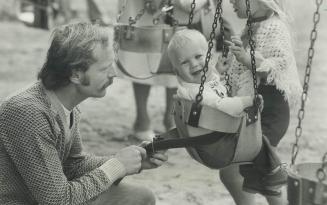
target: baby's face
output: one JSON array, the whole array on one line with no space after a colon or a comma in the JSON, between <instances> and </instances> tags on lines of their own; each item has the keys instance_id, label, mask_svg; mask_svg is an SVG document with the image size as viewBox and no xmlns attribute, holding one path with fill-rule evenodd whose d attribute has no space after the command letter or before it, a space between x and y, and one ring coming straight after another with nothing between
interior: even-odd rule
<instances>
[{"instance_id":1,"label":"baby's face","mask_svg":"<svg viewBox=\"0 0 327 205\"><path fill-rule=\"evenodd\" d=\"M175 68L179 77L186 82L191 83L201 83L201 77L203 73L204 72L201 72L205 64L205 59L207 50L204 47L206 46L200 46L196 43L192 42L177 50L175 53L176 54L175 59L177 62L174 63ZM207 71L206 76L210 76L212 74L212 70L209 65L208 73Z\"/></svg>"}]
</instances>

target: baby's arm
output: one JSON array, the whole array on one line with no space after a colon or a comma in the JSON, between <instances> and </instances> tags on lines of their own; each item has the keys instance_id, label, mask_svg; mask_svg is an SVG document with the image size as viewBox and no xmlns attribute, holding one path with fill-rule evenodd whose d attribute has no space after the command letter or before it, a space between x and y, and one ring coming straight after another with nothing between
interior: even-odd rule
<instances>
[{"instance_id":1,"label":"baby's arm","mask_svg":"<svg viewBox=\"0 0 327 205\"><path fill-rule=\"evenodd\" d=\"M253 104L253 97L251 96L243 96L239 97L241 101L243 106L243 110L248 107L252 106Z\"/></svg>"},{"instance_id":2,"label":"baby's arm","mask_svg":"<svg viewBox=\"0 0 327 205\"><path fill-rule=\"evenodd\" d=\"M240 97L229 97L223 98L219 101L217 101L216 106L216 108L232 116L237 117L241 116L245 108L253 105L253 98L250 96L244 96Z\"/></svg>"},{"instance_id":3,"label":"baby's arm","mask_svg":"<svg viewBox=\"0 0 327 205\"><path fill-rule=\"evenodd\" d=\"M203 91L202 96L203 94L203 99L201 103L203 105L209 106L215 109L217 109L230 115L236 117L240 117L242 114L244 109L247 107L251 106L253 103L253 97L249 96L250 95L246 96L237 97L239 96L233 97L228 97L224 94L223 93L225 92L220 93L219 91L215 91L206 85ZM198 87L196 86L192 86L192 88L186 88L182 86L179 86L176 95L177 99L178 98L195 101L195 97L198 92Z\"/></svg>"},{"instance_id":4,"label":"baby's arm","mask_svg":"<svg viewBox=\"0 0 327 205\"><path fill-rule=\"evenodd\" d=\"M257 66L257 73L261 75L265 75L266 77L270 75L272 80L282 73L279 71L285 70L293 63L295 62L294 55L292 48L291 41L291 37L285 25L281 24L272 28L275 28L267 35L266 39L269 39L269 43L266 43L266 46L263 47L261 51L264 56L263 60L259 63L261 64Z\"/></svg>"},{"instance_id":5,"label":"baby's arm","mask_svg":"<svg viewBox=\"0 0 327 205\"><path fill-rule=\"evenodd\" d=\"M205 105L209 106L215 109L217 109L228 114L232 116L237 117L241 116L242 113L245 108L252 105L253 101L251 96L247 96L237 97L239 96L233 97L229 97L226 95L221 94L223 93L219 93L219 89L215 91L212 89L208 88L203 90L203 97L202 104Z\"/></svg>"}]
</instances>

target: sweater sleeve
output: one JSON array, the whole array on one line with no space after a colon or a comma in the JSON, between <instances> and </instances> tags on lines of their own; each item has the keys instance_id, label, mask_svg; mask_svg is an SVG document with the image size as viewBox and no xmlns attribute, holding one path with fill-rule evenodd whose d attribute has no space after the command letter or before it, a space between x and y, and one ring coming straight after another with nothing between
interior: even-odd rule
<instances>
[{"instance_id":1,"label":"sweater sleeve","mask_svg":"<svg viewBox=\"0 0 327 205\"><path fill-rule=\"evenodd\" d=\"M1 139L6 150L21 177L38 204L67 204L71 205L84 203L95 197L107 189L112 183L107 176L105 172L98 168L94 169L75 179L68 180L63 170L62 161L59 154L61 151L58 145L60 140L51 127L51 120L46 113L40 111L35 105L21 106L14 105L6 107L8 108L2 113L1 120L3 130L1 132Z\"/></svg>"},{"instance_id":2,"label":"sweater sleeve","mask_svg":"<svg viewBox=\"0 0 327 205\"><path fill-rule=\"evenodd\" d=\"M75 135L73 141L68 158L64 163L64 167L65 173L69 181L70 180L81 177L86 174L97 168L99 168L104 171L111 182L113 182L125 175L125 167L116 159L104 156L97 156L90 154L83 153L82 148L82 143L79 130L77 125L74 131Z\"/></svg>"},{"instance_id":3,"label":"sweater sleeve","mask_svg":"<svg viewBox=\"0 0 327 205\"><path fill-rule=\"evenodd\" d=\"M291 40L290 35L286 26L278 21L273 21L268 24L263 26L262 30L266 30L266 32L262 32L258 37L259 41L262 46L260 53L262 54L264 58L260 65L257 69L257 72L267 73L268 75L274 73L275 71L279 72L286 69L290 65L292 60L294 60L293 55L291 44Z\"/></svg>"},{"instance_id":4,"label":"sweater sleeve","mask_svg":"<svg viewBox=\"0 0 327 205\"><path fill-rule=\"evenodd\" d=\"M64 171L66 175L69 180L80 177L89 172L99 167L103 164L108 160L111 158L107 157L102 157L89 154L83 153L83 149L79 130L78 125L77 125L72 132L74 133L73 136L73 141L71 146L69 155L65 161L64 162Z\"/></svg>"}]
</instances>

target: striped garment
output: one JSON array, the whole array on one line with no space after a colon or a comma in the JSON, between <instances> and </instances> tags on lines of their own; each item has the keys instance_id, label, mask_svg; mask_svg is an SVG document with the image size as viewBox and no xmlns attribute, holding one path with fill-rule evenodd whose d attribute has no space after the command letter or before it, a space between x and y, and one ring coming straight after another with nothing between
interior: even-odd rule
<instances>
[{"instance_id":1,"label":"striped garment","mask_svg":"<svg viewBox=\"0 0 327 205\"><path fill-rule=\"evenodd\" d=\"M82 146L79 131L79 118L80 112L77 107L73 109L74 123L70 131L68 127L62 106L51 97L51 92L47 91L39 81L26 90L4 101L0 108L0 204L67 204L71 205L76 204L85 204L90 200L109 188L112 184L105 172L98 168L109 159L105 157L100 157L82 154ZM67 136L71 139L67 141Z\"/></svg>"}]
</instances>

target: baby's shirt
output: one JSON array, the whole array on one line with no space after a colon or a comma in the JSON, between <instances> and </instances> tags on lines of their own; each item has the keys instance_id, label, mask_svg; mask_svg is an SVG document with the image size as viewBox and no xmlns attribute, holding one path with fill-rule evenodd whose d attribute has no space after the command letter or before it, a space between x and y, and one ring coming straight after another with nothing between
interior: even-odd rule
<instances>
[{"instance_id":1,"label":"baby's shirt","mask_svg":"<svg viewBox=\"0 0 327 205\"><path fill-rule=\"evenodd\" d=\"M242 102L241 97L228 97L226 88L220 80L219 76L215 75L214 79L209 81L204 84L204 89L202 95L203 95L203 99L201 102L202 105L206 105L224 112L232 116L238 117L242 115L245 107ZM195 101L196 96L198 93L200 84L192 83L180 82L177 90L177 94L176 94L178 98L182 98L188 100Z\"/></svg>"}]
</instances>

